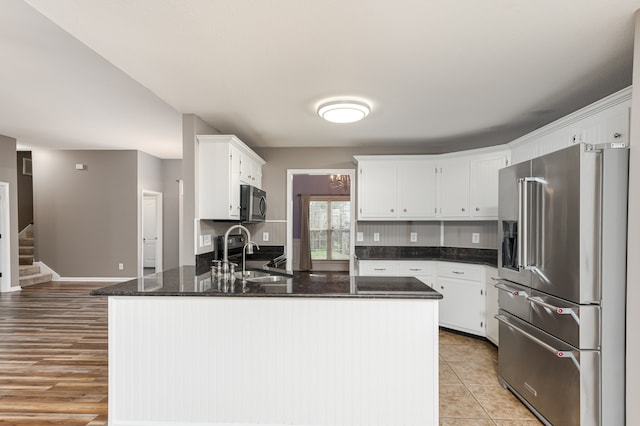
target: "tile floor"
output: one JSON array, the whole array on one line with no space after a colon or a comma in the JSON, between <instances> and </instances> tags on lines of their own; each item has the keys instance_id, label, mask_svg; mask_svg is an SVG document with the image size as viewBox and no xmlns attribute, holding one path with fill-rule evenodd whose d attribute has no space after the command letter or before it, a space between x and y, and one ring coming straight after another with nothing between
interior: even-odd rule
<instances>
[{"instance_id":1,"label":"tile floor","mask_svg":"<svg viewBox=\"0 0 640 426\"><path fill-rule=\"evenodd\" d=\"M501 386L498 381L498 357L497 348L486 341L458 334L441 329L440 334L440 426L534 426L542 424L536 418L515 396Z\"/></svg>"}]
</instances>

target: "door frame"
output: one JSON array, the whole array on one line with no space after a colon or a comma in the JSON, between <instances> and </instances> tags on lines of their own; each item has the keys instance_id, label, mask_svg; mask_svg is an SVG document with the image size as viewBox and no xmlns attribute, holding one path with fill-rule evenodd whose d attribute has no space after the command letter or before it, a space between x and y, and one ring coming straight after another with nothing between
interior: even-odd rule
<instances>
[{"instance_id":1,"label":"door frame","mask_svg":"<svg viewBox=\"0 0 640 426\"><path fill-rule=\"evenodd\" d=\"M354 266L355 248L355 210L355 189L353 185L355 182L356 169L287 169L287 219L286 223L287 227L286 252L286 269L291 271L293 266L293 203L294 199L293 190L293 179L294 175L330 175L335 174L348 175L352 183L349 196L352 209L352 215L350 223L350 242L349 265L349 274L354 276L355 270Z\"/></svg>"},{"instance_id":2,"label":"door frame","mask_svg":"<svg viewBox=\"0 0 640 426\"><path fill-rule=\"evenodd\" d=\"M0 238L0 272L2 272L2 277L0 277L0 292L7 292L11 291L11 281L12 277L11 270L11 240L10 211L9 182L0 182L0 234L2 234L2 238Z\"/></svg>"},{"instance_id":3,"label":"door frame","mask_svg":"<svg viewBox=\"0 0 640 426\"><path fill-rule=\"evenodd\" d=\"M144 237L144 199L151 197L156 199L156 233L157 237L156 250L156 259L155 266L156 272L162 271L163 259L162 260L163 246L163 217L162 213L163 199L163 193L155 191L143 189L141 192L140 203L139 238L138 237L139 252L138 256L139 276L143 276L144 270L144 245L143 241Z\"/></svg>"}]
</instances>

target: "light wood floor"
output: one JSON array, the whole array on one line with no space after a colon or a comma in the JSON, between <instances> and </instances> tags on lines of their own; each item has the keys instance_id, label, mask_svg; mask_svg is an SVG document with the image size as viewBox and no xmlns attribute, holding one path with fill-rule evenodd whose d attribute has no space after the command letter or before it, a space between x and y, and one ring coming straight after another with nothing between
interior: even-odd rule
<instances>
[{"instance_id":1,"label":"light wood floor","mask_svg":"<svg viewBox=\"0 0 640 426\"><path fill-rule=\"evenodd\" d=\"M92 425L107 425L107 384L108 380L107 335L107 297L89 296L89 290L109 285L104 283L66 283L59 282L34 285L17 292L0 294L0 425Z\"/></svg>"}]
</instances>

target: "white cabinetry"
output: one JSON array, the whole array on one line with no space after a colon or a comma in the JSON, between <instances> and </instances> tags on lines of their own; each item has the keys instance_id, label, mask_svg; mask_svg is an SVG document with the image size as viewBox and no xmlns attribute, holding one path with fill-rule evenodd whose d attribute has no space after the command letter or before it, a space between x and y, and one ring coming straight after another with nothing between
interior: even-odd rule
<instances>
[{"instance_id":1,"label":"white cabinetry","mask_svg":"<svg viewBox=\"0 0 640 426\"><path fill-rule=\"evenodd\" d=\"M412 156L354 156L358 163L358 182L357 186L358 208L358 220L496 220L498 207L498 170L509 164L509 153L505 151L488 153L476 150L465 154L452 154L429 156L420 155Z\"/></svg>"},{"instance_id":2,"label":"white cabinetry","mask_svg":"<svg viewBox=\"0 0 640 426\"><path fill-rule=\"evenodd\" d=\"M485 337L486 331L487 317L489 313L487 306L486 295L487 275L496 276L496 269L479 265L441 261L415 260L358 260L358 276L413 276L440 292L444 297L439 303L439 325L445 327ZM497 314L497 294L495 309Z\"/></svg>"},{"instance_id":3,"label":"white cabinetry","mask_svg":"<svg viewBox=\"0 0 640 426\"><path fill-rule=\"evenodd\" d=\"M265 162L235 136L231 135L199 135L197 149L197 165L196 180L197 196L196 203L197 219L228 220L240 220L240 183L246 183L259 186L246 180L248 176L260 176L259 181L261 185L261 169Z\"/></svg>"},{"instance_id":4,"label":"white cabinetry","mask_svg":"<svg viewBox=\"0 0 640 426\"><path fill-rule=\"evenodd\" d=\"M358 276L406 276L415 277L430 286L435 288L435 278L436 262L425 260L358 260Z\"/></svg>"},{"instance_id":5,"label":"white cabinetry","mask_svg":"<svg viewBox=\"0 0 640 426\"><path fill-rule=\"evenodd\" d=\"M474 158L470 160L470 200L469 204L470 216L477 219L494 219L498 217L498 170L509 165L509 157L507 152L499 152L483 157Z\"/></svg>"},{"instance_id":6,"label":"white cabinetry","mask_svg":"<svg viewBox=\"0 0 640 426\"><path fill-rule=\"evenodd\" d=\"M513 164L532 159L567 147L580 142L591 144L616 143L623 143L628 146L629 139L631 98L632 92L630 87L622 90L511 142L507 145L511 148Z\"/></svg>"},{"instance_id":7,"label":"white cabinetry","mask_svg":"<svg viewBox=\"0 0 640 426\"><path fill-rule=\"evenodd\" d=\"M255 159L256 154L250 155L244 152L240 152L240 183L242 184L254 186L258 188L262 188L262 167L265 161L259 160L259 161Z\"/></svg>"},{"instance_id":8,"label":"white cabinetry","mask_svg":"<svg viewBox=\"0 0 640 426\"><path fill-rule=\"evenodd\" d=\"M453 158L446 160L442 160L438 162L439 179L439 207L438 212L440 217L445 218L457 218L469 216L469 196L470 192L469 171L469 158Z\"/></svg>"},{"instance_id":9,"label":"white cabinetry","mask_svg":"<svg viewBox=\"0 0 640 426\"><path fill-rule=\"evenodd\" d=\"M497 346L499 344L498 325L498 321L495 317L498 313L499 308L498 303L498 289L494 286L497 282L498 274L497 268L491 267L485 267L486 299L486 337Z\"/></svg>"},{"instance_id":10,"label":"white cabinetry","mask_svg":"<svg viewBox=\"0 0 640 426\"><path fill-rule=\"evenodd\" d=\"M438 262L438 270L436 290L443 294L443 298L440 303L439 310L440 325L445 327L485 337L485 275L483 266L446 262Z\"/></svg>"},{"instance_id":11,"label":"white cabinetry","mask_svg":"<svg viewBox=\"0 0 640 426\"><path fill-rule=\"evenodd\" d=\"M359 161L358 184L358 219L363 220L410 220L431 218L435 217L435 162L430 161L378 159L371 161Z\"/></svg>"}]
</instances>

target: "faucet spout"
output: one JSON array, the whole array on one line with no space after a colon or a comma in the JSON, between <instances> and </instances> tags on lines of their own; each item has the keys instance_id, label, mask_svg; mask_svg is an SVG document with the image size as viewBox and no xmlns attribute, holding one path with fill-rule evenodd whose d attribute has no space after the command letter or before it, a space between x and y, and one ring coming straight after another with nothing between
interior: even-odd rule
<instances>
[{"instance_id":1,"label":"faucet spout","mask_svg":"<svg viewBox=\"0 0 640 426\"><path fill-rule=\"evenodd\" d=\"M223 262L228 266L228 239L231 231L235 229L239 229L245 232L247 237L247 241L251 241L251 234L249 230L244 226L240 224L229 227L224 236L224 241Z\"/></svg>"}]
</instances>

